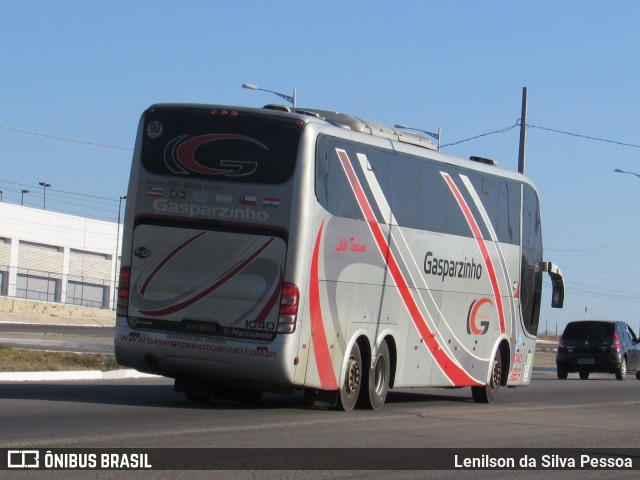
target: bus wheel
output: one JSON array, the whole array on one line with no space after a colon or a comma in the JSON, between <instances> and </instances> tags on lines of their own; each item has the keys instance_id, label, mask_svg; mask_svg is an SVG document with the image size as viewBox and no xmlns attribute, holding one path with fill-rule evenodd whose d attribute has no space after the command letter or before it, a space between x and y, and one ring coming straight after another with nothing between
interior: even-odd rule
<instances>
[{"instance_id":1,"label":"bus wheel","mask_svg":"<svg viewBox=\"0 0 640 480\"><path fill-rule=\"evenodd\" d=\"M502 365L499 351L497 351L493 361L492 369L489 382L487 385L481 386L476 386L472 387L472 396L474 401L478 403L494 403L499 389L502 376Z\"/></svg>"},{"instance_id":2,"label":"bus wheel","mask_svg":"<svg viewBox=\"0 0 640 480\"><path fill-rule=\"evenodd\" d=\"M385 402L389 386L390 374L390 361L389 350L386 341L383 340L378 349L376 356L368 373L368 377L366 383L366 396L364 391L361 397L362 401L362 406L373 410L377 410L381 409Z\"/></svg>"},{"instance_id":3,"label":"bus wheel","mask_svg":"<svg viewBox=\"0 0 640 480\"><path fill-rule=\"evenodd\" d=\"M338 396L338 408L347 411L351 411L356 405L362 385L362 376L363 370L361 354L358 344L354 343L348 359L345 377Z\"/></svg>"}]
</instances>

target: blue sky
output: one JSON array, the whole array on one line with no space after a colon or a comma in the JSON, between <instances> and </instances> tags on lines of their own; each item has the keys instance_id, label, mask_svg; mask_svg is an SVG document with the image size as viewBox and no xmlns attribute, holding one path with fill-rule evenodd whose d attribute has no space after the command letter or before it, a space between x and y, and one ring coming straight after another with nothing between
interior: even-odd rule
<instances>
[{"instance_id":1,"label":"blue sky","mask_svg":"<svg viewBox=\"0 0 640 480\"><path fill-rule=\"evenodd\" d=\"M615 168L640 173L640 138L637 110L640 100L639 26L640 1L622 0L606 3L591 1L350 1L177 1L5 0L0 3L0 146L0 188L5 202L20 203L22 189L31 190L24 197L25 205L41 208L43 197L39 182L51 183L46 200L48 209L87 214L116 221L119 195L125 195L137 122L143 110L155 102L190 102L258 106L279 101L271 94L241 89L242 82L289 94L296 87L299 105L338 111L388 124L402 123L435 132L441 126L443 145L514 125L520 116L522 87L528 86L528 124L633 145L627 146L533 128L527 129L527 174L539 188L542 202L546 258L561 266L568 286L564 310L550 310L548 291L543 300L541 328L561 329L567 321L586 317L627 320L637 332L640 324L640 178L613 172ZM444 152L463 157L477 155L497 159L503 168L517 170L519 128L443 148Z\"/></svg>"}]
</instances>

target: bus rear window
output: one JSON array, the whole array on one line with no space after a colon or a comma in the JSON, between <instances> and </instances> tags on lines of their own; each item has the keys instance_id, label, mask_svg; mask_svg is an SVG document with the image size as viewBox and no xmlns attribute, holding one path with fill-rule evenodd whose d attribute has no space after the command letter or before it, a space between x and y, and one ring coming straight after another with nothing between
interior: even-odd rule
<instances>
[{"instance_id":1,"label":"bus rear window","mask_svg":"<svg viewBox=\"0 0 640 480\"><path fill-rule=\"evenodd\" d=\"M162 108L150 108L145 114L142 154L142 166L151 173L181 177L233 182L276 184L286 182L293 174L301 132L301 128L290 119L253 114L241 111L230 113L200 108Z\"/></svg>"}]
</instances>

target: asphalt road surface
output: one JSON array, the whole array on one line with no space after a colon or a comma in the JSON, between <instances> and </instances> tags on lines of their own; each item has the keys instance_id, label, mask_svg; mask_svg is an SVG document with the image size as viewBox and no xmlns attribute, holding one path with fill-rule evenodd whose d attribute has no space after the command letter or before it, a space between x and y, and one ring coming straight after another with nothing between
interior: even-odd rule
<instances>
[{"instance_id":1,"label":"asphalt road surface","mask_svg":"<svg viewBox=\"0 0 640 480\"><path fill-rule=\"evenodd\" d=\"M340 448L348 455L362 454L361 448L467 448L570 449L577 451L592 449L638 447L640 443L640 381L631 376L621 383L609 375L594 375L586 382L573 377L565 381L556 380L553 369L535 371L530 388L501 389L497 403L490 405L474 404L469 390L409 389L391 392L383 409L378 412L358 410L349 413L304 407L301 396L266 395L256 406L220 402L193 403L173 391L171 381L163 378L43 383L0 383L0 443L3 448L94 448L125 447L217 448L228 447L241 449L273 447L287 449L304 448ZM436 471L424 472L391 470L363 471L333 470L304 471L146 472L144 478L351 478L521 478L625 478L637 478L637 472L621 471ZM85 478L77 472L62 472L11 472L11 478ZM99 478L121 478L122 472L100 472Z\"/></svg>"}]
</instances>

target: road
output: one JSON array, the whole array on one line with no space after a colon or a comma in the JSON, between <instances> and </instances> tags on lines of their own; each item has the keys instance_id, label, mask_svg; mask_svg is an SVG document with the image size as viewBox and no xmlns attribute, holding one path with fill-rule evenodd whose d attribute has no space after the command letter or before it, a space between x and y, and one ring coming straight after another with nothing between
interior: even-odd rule
<instances>
[{"instance_id":1,"label":"road","mask_svg":"<svg viewBox=\"0 0 640 480\"><path fill-rule=\"evenodd\" d=\"M288 453L290 448L340 448L340 460L354 459L367 464L363 456L382 448L383 454L391 448L515 448L525 452L538 448L582 450L589 449L636 447L640 444L640 382L630 375L624 382L617 382L612 375L594 375L586 382L573 375L566 381L556 380L552 353L538 352L531 387L515 389L501 389L496 405L483 405L472 403L469 390L407 389L390 392L387 403L381 412L358 410L349 413L305 407L300 396L267 395L256 405L221 403L193 403L173 391L171 380L162 378L61 382L0 382L0 448L165 448L238 448L240 452L250 448L278 447ZM113 329L105 327L33 326L2 324L0 337L16 342L30 342L34 348L51 347L76 351L112 351ZM234 478L425 478L425 472L389 470L364 471L311 469L307 466L304 471L199 471L147 472L144 478ZM492 478L537 478L541 472L546 477L592 479L608 478L637 478L637 472L566 471L490 471ZM447 470L427 473L441 478L475 478L487 476L480 472ZM36 478L85 479L83 472L39 472ZM11 472L10 478L35 478L32 472ZM121 478L122 472L105 471L98 478ZM301 458L300 449L294 458Z\"/></svg>"},{"instance_id":2,"label":"road","mask_svg":"<svg viewBox=\"0 0 640 480\"><path fill-rule=\"evenodd\" d=\"M259 448L263 447L294 448L315 447L352 448L398 447L407 448L566 448L573 449L637 447L640 443L640 382L631 377L621 383L607 375L593 375L591 380L556 380L554 371L536 371L530 388L502 389L496 405L473 404L468 389L452 390L424 389L392 391L382 412L359 410L348 413L301 406L301 396L267 395L255 406L226 403L192 403L173 391L170 380L159 378L95 382L91 381L63 383L0 383L2 447L8 448L209 447ZM331 473L316 471L303 477L290 472L284 478L422 478L417 472L377 472L373 477L347 471ZM546 472L546 477L562 473L562 478L604 478L603 471ZM439 478L459 478L463 471L439 473ZM638 473L617 471L614 478L635 478ZM513 478L513 472L490 472L493 478ZM230 478L259 478L236 471ZM351 455L360 450L344 450Z\"/></svg>"}]
</instances>

